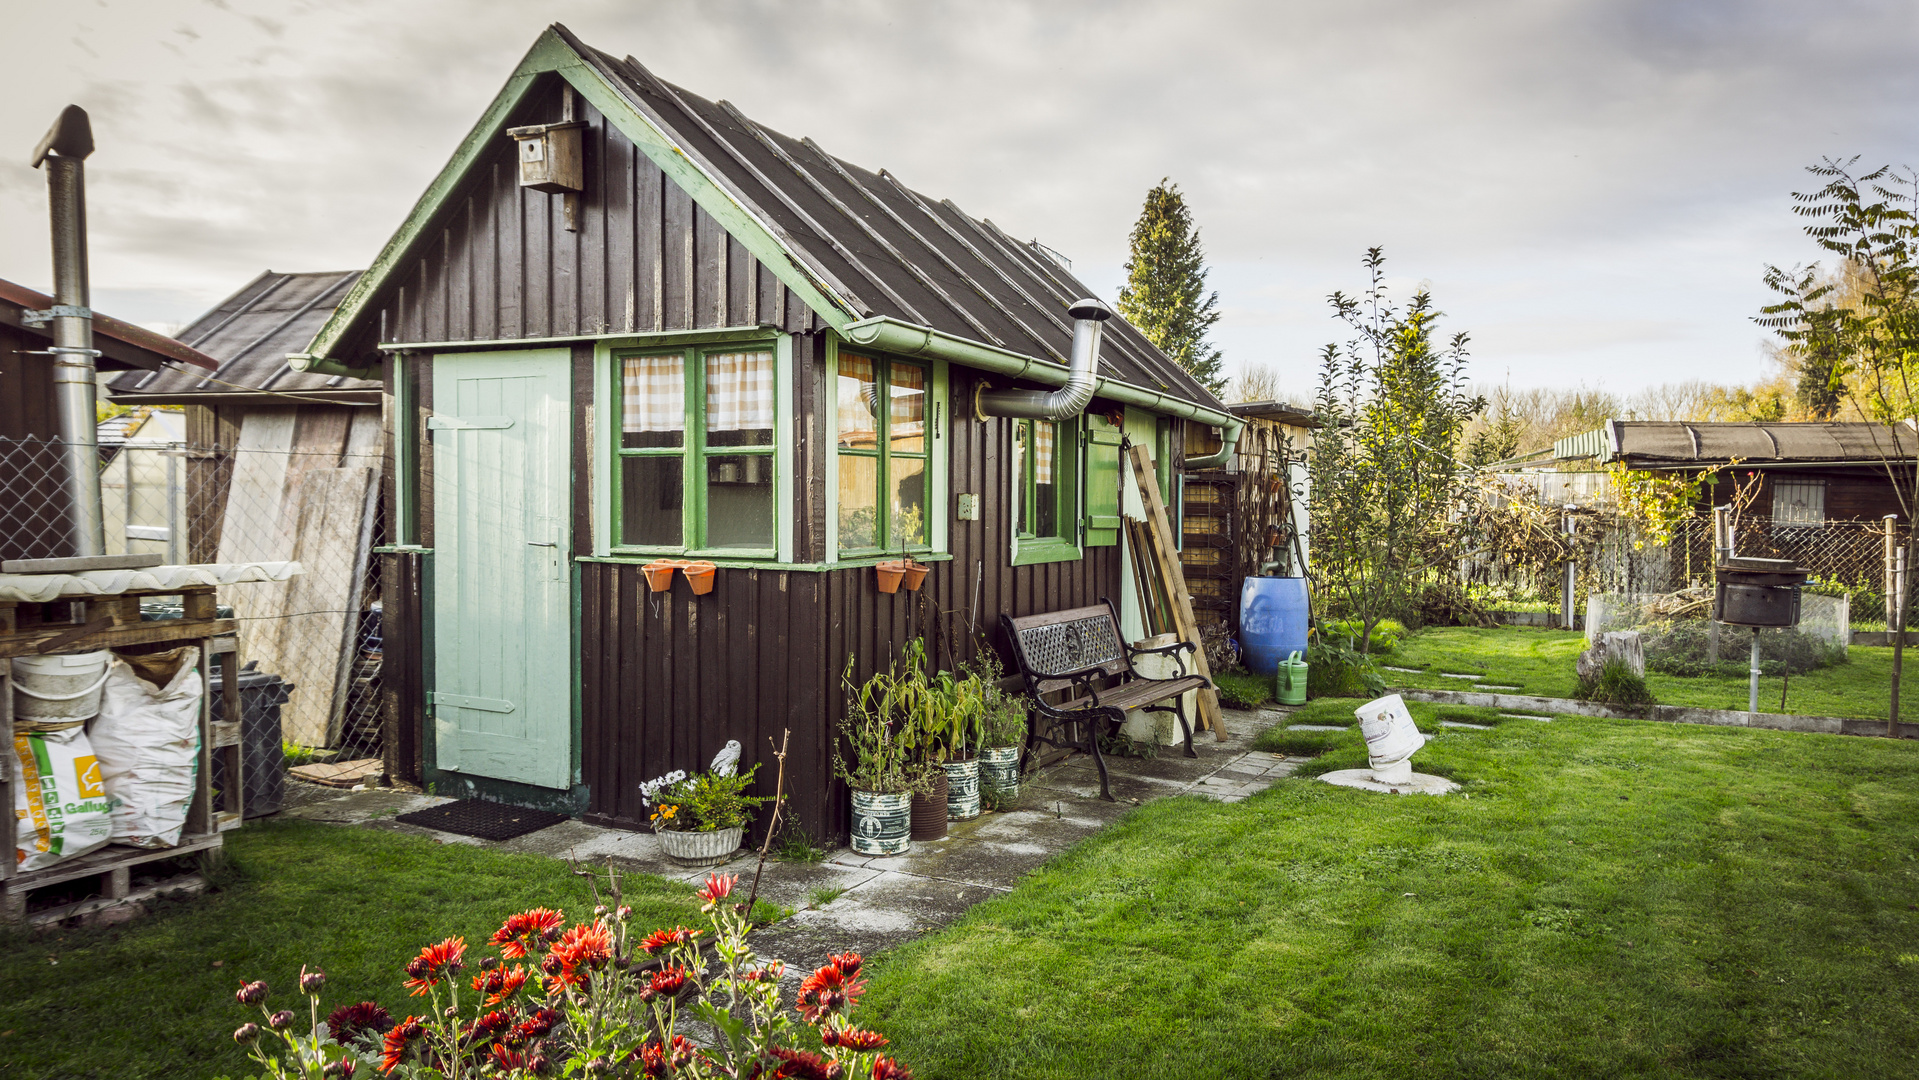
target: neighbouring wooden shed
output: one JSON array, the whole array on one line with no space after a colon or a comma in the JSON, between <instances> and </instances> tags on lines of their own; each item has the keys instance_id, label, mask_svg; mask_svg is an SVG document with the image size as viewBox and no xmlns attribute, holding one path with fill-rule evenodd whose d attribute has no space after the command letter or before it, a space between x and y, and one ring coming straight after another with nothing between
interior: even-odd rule
<instances>
[{"instance_id":1,"label":"neighbouring wooden shed","mask_svg":"<svg viewBox=\"0 0 1919 1080\"><path fill-rule=\"evenodd\" d=\"M1247 424L1230 459L1211 469L1184 474L1181 559L1198 622L1230 637L1238 633L1240 590L1247 576L1306 576L1310 557L1309 482L1304 462L1317 424L1309 407L1278 401L1233 403L1229 410ZM1218 450L1218 434L1196 424L1187 426L1187 452L1196 456Z\"/></svg>"},{"instance_id":2,"label":"neighbouring wooden shed","mask_svg":"<svg viewBox=\"0 0 1919 1080\"><path fill-rule=\"evenodd\" d=\"M1072 333L1069 305L1091 292L1049 253L959 209L658 79L637 62L590 48L558 25L545 32L369 270L294 366L309 373L383 379L391 430L388 510L394 541L383 575L396 765L441 791L565 809L604 824L640 828L647 821L637 784L676 768L699 769L731 738L757 762L790 730L789 789L797 822L816 836L844 835L848 800L832 774L843 670L861 679L919 634L942 666L967 659L1003 613L1026 614L1127 597L1118 502L1121 441L1152 447L1165 496L1175 496L1187 422L1238 432L1242 421L1122 319L1107 323L1094 400L1083 414L1061 422L979 418L980 389L1047 389L1064 383ZM712 593L650 593L639 567L657 557L707 558L720 567ZM909 553L935 567L920 592L879 593L873 565Z\"/></svg>"}]
</instances>

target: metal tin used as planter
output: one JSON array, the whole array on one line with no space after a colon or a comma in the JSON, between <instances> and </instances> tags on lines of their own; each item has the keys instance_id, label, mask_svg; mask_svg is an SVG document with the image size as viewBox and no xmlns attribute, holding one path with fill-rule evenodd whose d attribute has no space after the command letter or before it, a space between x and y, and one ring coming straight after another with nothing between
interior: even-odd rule
<instances>
[{"instance_id":1,"label":"metal tin used as planter","mask_svg":"<svg viewBox=\"0 0 1919 1080\"><path fill-rule=\"evenodd\" d=\"M943 763L948 783L947 804L949 820L962 821L974 819L981 814L979 759L972 759Z\"/></svg>"},{"instance_id":2,"label":"metal tin used as planter","mask_svg":"<svg viewBox=\"0 0 1919 1080\"><path fill-rule=\"evenodd\" d=\"M858 854L886 856L905 853L909 845L908 839L911 797L907 794L885 794L856 791L852 792L851 849Z\"/></svg>"},{"instance_id":3,"label":"metal tin used as planter","mask_svg":"<svg viewBox=\"0 0 1919 1080\"><path fill-rule=\"evenodd\" d=\"M984 748L979 755L979 787L984 792L990 792L1008 799L1017 797L1020 784L1020 774L1019 767L1021 747Z\"/></svg>"},{"instance_id":4,"label":"metal tin used as planter","mask_svg":"<svg viewBox=\"0 0 1919 1080\"><path fill-rule=\"evenodd\" d=\"M706 831L690 831L668 830L657 833L666 854L678 861L692 865L714 865L725 861L739 849L744 833L743 826L729 829Z\"/></svg>"},{"instance_id":5,"label":"metal tin used as planter","mask_svg":"<svg viewBox=\"0 0 1919 1080\"><path fill-rule=\"evenodd\" d=\"M946 773L942 770L934 773L934 785L932 791L925 796L917 795L912 796L910 838L919 841L934 841L946 838L948 821L947 802L948 779Z\"/></svg>"}]
</instances>

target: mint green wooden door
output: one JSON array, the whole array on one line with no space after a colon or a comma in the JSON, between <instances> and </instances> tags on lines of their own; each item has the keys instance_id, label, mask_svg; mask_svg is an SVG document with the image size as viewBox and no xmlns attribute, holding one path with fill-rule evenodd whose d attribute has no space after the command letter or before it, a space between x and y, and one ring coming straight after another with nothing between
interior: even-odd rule
<instances>
[{"instance_id":1,"label":"mint green wooden door","mask_svg":"<svg viewBox=\"0 0 1919 1080\"><path fill-rule=\"evenodd\" d=\"M438 355L433 362L433 414L428 423L433 448L434 646L433 706L436 766L443 771L554 788L571 786L571 652L569 548L569 354L565 349Z\"/></svg>"}]
</instances>

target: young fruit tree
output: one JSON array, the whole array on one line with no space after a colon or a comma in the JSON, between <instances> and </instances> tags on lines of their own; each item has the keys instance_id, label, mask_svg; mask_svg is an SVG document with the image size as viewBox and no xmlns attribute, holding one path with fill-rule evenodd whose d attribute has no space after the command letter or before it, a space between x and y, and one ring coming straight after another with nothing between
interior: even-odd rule
<instances>
[{"instance_id":1,"label":"young fruit tree","mask_svg":"<svg viewBox=\"0 0 1919 1080\"><path fill-rule=\"evenodd\" d=\"M1219 319L1217 292L1207 292L1205 259L1197 228L1177 186L1164 179L1148 193L1142 211L1129 237L1129 258L1124 267L1128 282L1119 290L1119 313L1153 343L1216 395L1224 390L1227 380L1222 371L1222 354L1205 339L1208 332Z\"/></svg>"},{"instance_id":2,"label":"young fruit tree","mask_svg":"<svg viewBox=\"0 0 1919 1080\"><path fill-rule=\"evenodd\" d=\"M1883 426L1872 428L1875 453L1898 500L1907 527L1905 565L1919 566L1919 531L1911 527L1919 504L1919 249L1919 172L1885 166L1863 174L1853 172L1857 157L1842 161L1828 158L1806 170L1826 183L1814 193L1793 193L1794 212L1808 220L1802 231L1839 264L1828 272L1817 263L1788 271L1768 266L1764 281L1781 297L1755 320L1776 332L1802 361L1801 370L1824 372L1828 394L1843 399L1860 418ZM1907 597L1888 595L1888 620L1895 647L1887 735L1897 736Z\"/></svg>"},{"instance_id":3,"label":"young fruit tree","mask_svg":"<svg viewBox=\"0 0 1919 1080\"><path fill-rule=\"evenodd\" d=\"M1453 583L1458 549L1451 518L1464 487L1461 445L1470 419L1486 406L1483 397L1469 395L1465 378L1468 334L1458 332L1442 345L1437 339L1440 313L1425 288L1416 292L1402 310L1391 301L1385 283L1383 249L1375 247L1362 260L1371 280L1358 297L1335 291L1329 298L1334 313L1354 334L1347 342L1324 347L1316 408L1320 425L1309 459L1315 588L1321 611L1359 620L1358 650L1369 652L1373 630L1383 618L1414 616L1423 592Z\"/></svg>"}]
</instances>

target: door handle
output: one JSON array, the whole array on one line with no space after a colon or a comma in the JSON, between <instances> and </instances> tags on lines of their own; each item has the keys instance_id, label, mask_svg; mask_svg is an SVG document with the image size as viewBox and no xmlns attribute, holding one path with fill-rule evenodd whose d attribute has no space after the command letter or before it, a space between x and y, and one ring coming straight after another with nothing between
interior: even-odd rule
<instances>
[{"instance_id":1,"label":"door handle","mask_svg":"<svg viewBox=\"0 0 1919 1080\"><path fill-rule=\"evenodd\" d=\"M528 541L526 546L531 546L546 547L550 548L557 547L557 542Z\"/></svg>"}]
</instances>

